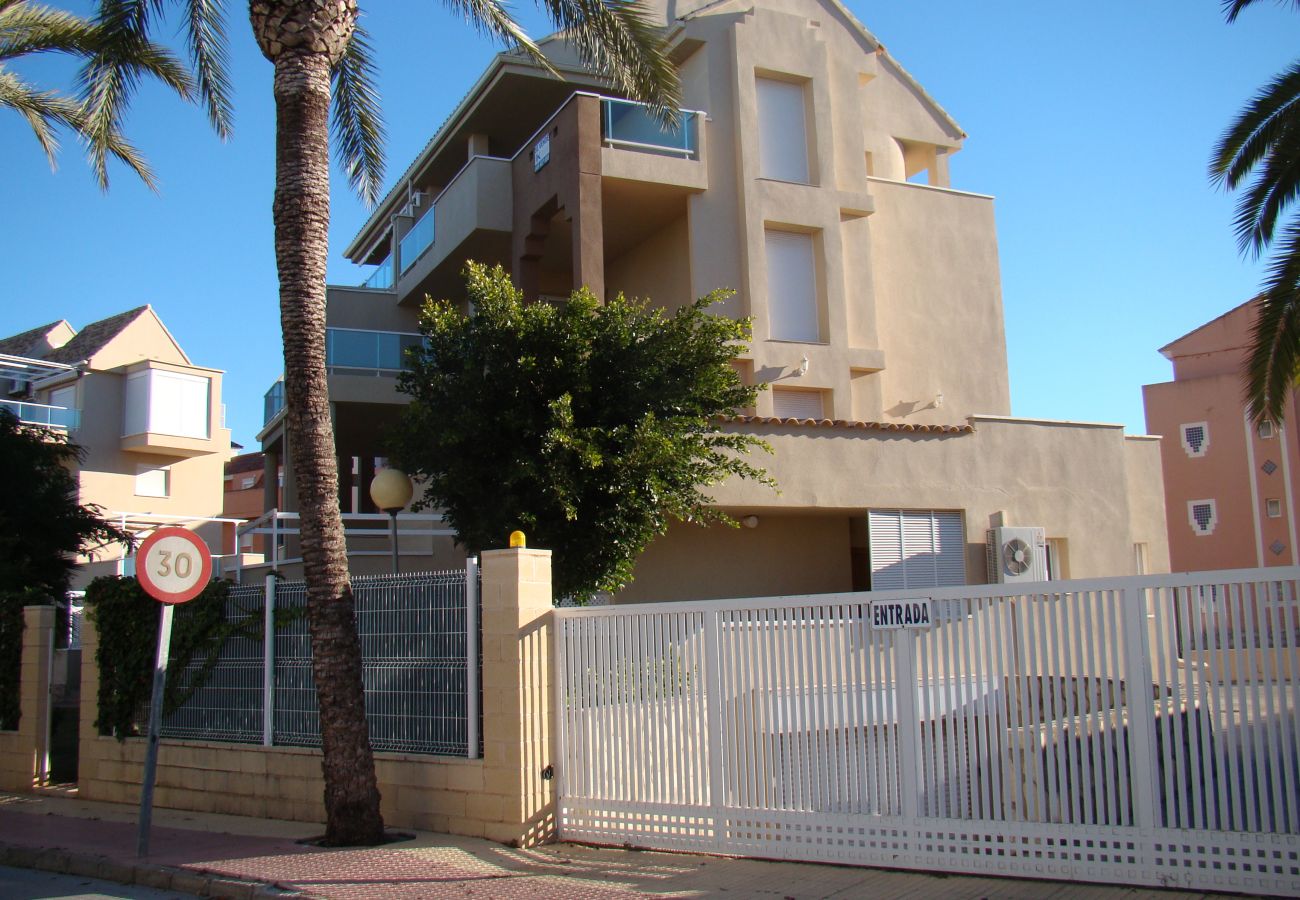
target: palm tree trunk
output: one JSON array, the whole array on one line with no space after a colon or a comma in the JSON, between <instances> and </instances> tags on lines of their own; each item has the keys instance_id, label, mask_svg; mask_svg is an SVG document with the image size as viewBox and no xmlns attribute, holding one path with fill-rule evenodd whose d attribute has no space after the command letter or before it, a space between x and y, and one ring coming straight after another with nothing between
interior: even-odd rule
<instances>
[{"instance_id":1,"label":"palm tree trunk","mask_svg":"<svg viewBox=\"0 0 1300 900\"><path fill-rule=\"evenodd\" d=\"M364 707L361 660L339 503L337 463L325 372L325 278L328 243L330 55L301 47L275 55L274 93L277 111L276 182L273 210L284 348L287 424L297 483L313 664L320 713L327 822L326 841L334 845L375 844L383 838L383 823Z\"/></svg>"}]
</instances>

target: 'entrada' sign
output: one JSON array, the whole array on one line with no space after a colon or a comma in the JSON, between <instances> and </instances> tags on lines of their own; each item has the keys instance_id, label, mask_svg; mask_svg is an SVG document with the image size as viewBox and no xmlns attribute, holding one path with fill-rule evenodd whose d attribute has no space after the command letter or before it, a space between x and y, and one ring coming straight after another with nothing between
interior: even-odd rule
<instances>
[{"instance_id":1,"label":"'entrada' sign","mask_svg":"<svg viewBox=\"0 0 1300 900\"><path fill-rule=\"evenodd\" d=\"M876 629L898 629L902 628L917 629L930 628L933 623L930 598L914 598L892 601L872 601L870 605L870 618L871 626Z\"/></svg>"}]
</instances>

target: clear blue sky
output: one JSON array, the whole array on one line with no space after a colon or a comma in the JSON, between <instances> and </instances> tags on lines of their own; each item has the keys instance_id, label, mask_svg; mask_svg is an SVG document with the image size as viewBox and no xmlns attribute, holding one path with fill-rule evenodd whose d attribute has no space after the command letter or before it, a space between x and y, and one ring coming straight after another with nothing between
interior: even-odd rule
<instances>
[{"instance_id":1,"label":"clear blue sky","mask_svg":"<svg viewBox=\"0 0 1300 900\"><path fill-rule=\"evenodd\" d=\"M1223 22L1218 0L1109 0L1088 4L959 0L848 2L851 9L971 136L952 162L953 187L995 195L1015 415L1124 423L1132 434L1144 431L1140 386L1171 377L1157 348L1248 298L1259 284L1261 265L1239 258L1231 231L1231 198L1211 189L1204 175L1210 148L1234 112L1260 85L1291 62L1300 43L1300 15L1265 3L1231 27ZM235 137L224 145L213 136L200 112L151 87L140 95L129 118L128 131L153 162L162 186L155 196L118 167L109 195L98 192L72 138L67 139L58 172L52 174L24 122L11 112L0 115L0 152L6 179L0 206L0 256L7 274L0 295L0 335L65 317L78 326L136 305L151 302L196 363L226 369L225 400L235 439L254 450L264 392L281 369L271 218L273 131L270 67L253 46L243 3L229 3L237 116ZM390 0L368 4L389 133L389 175L395 179L474 81L495 49L437 3ZM367 213L335 178L330 280L355 284L361 277L340 253ZM44 60L22 65L24 75L51 85L68 83L71 67ZM519 11L535 34L546 29L530 6ZM89 2L69 0L58 5L85 12Z\"/></svg>"}]
</instances>

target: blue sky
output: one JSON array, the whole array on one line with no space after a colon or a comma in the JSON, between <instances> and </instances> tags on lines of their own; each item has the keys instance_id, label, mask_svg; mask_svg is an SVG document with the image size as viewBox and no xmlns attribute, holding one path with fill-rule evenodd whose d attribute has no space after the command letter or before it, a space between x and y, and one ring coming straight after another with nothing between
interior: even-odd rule
<instances>
[{"instance_id":1,"label":"blue sky","mask_svg":"<svg viewBox=\"0 0 1300 900\"><path fill-rule=\"evenodd\" d=\"M1211 146L1240 104L1295 56L1300 16L1268 3L1251 10L1235 25L1224 24L1218 0L1109 0L1088 4L953 0L874 2L850 0L849 7L971 136L952 162L953 187L995 195L1014 415L1125 423L1131 434L1144 431L1140 386L1171 377L1157 348L1248 298L1259 284L1261 265L1239 257L1231 231L1232 198L1211 188L1204 174ZM67 139L58 172L51 173L25 124L13 113L0 114L0 152L7 180L0 206L0 257L7 272L0 294L0 335L66 317L77 327L135 305L151 302L196 363L226 369L225 403L234 438L254 450L263 393L281 370L271 218L273 119L270 66L255 49L240 2L231 4L230 28L237 114L235 137L224 145L213 136L200 112L151 87L136 100L127 128L159 173L161 193L154 195L118 167L109 195L99 193L73 139ZM494 48L436 2L368 3L389 135L389 177L395 179L481 72ZM362 274L340 255L367 211L335 178L329 279L354 284ZM23 64L22 73L47 85L67 84L71 69L52 59ZM529 6L518 10L535 35L546 27ZM90 3L56 3L84 13Z\"/></svg>"}]
</instances>

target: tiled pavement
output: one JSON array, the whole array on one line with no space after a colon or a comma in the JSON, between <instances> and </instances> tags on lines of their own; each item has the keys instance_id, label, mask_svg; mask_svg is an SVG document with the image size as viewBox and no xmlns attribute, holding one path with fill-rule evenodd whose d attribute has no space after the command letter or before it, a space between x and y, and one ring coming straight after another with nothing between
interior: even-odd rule
<instances>
[{"instance_id":1,"label":"tiled pavement","mask_svg":"<svg viewBox=\"0 0 1300 900\"><path fill-rule=\"evenodd\" d=\"M1202 894L1039 881L936 875L859 868L645 852L556 844L532 850L516 850L483 840L420 832L408 841L367 849L319 849L298 842L321 831L311 824L155 809L150 856L136 859L136 809L130 806L79 800L70 796L0 794L0 864L49 869L204 896L239 898L299 896L332 900L444 898L522 898L529 900L636 897L819 898L953 898L1043 898L1079 900L1185 900Z\"/></svg>"}]
</instances>

